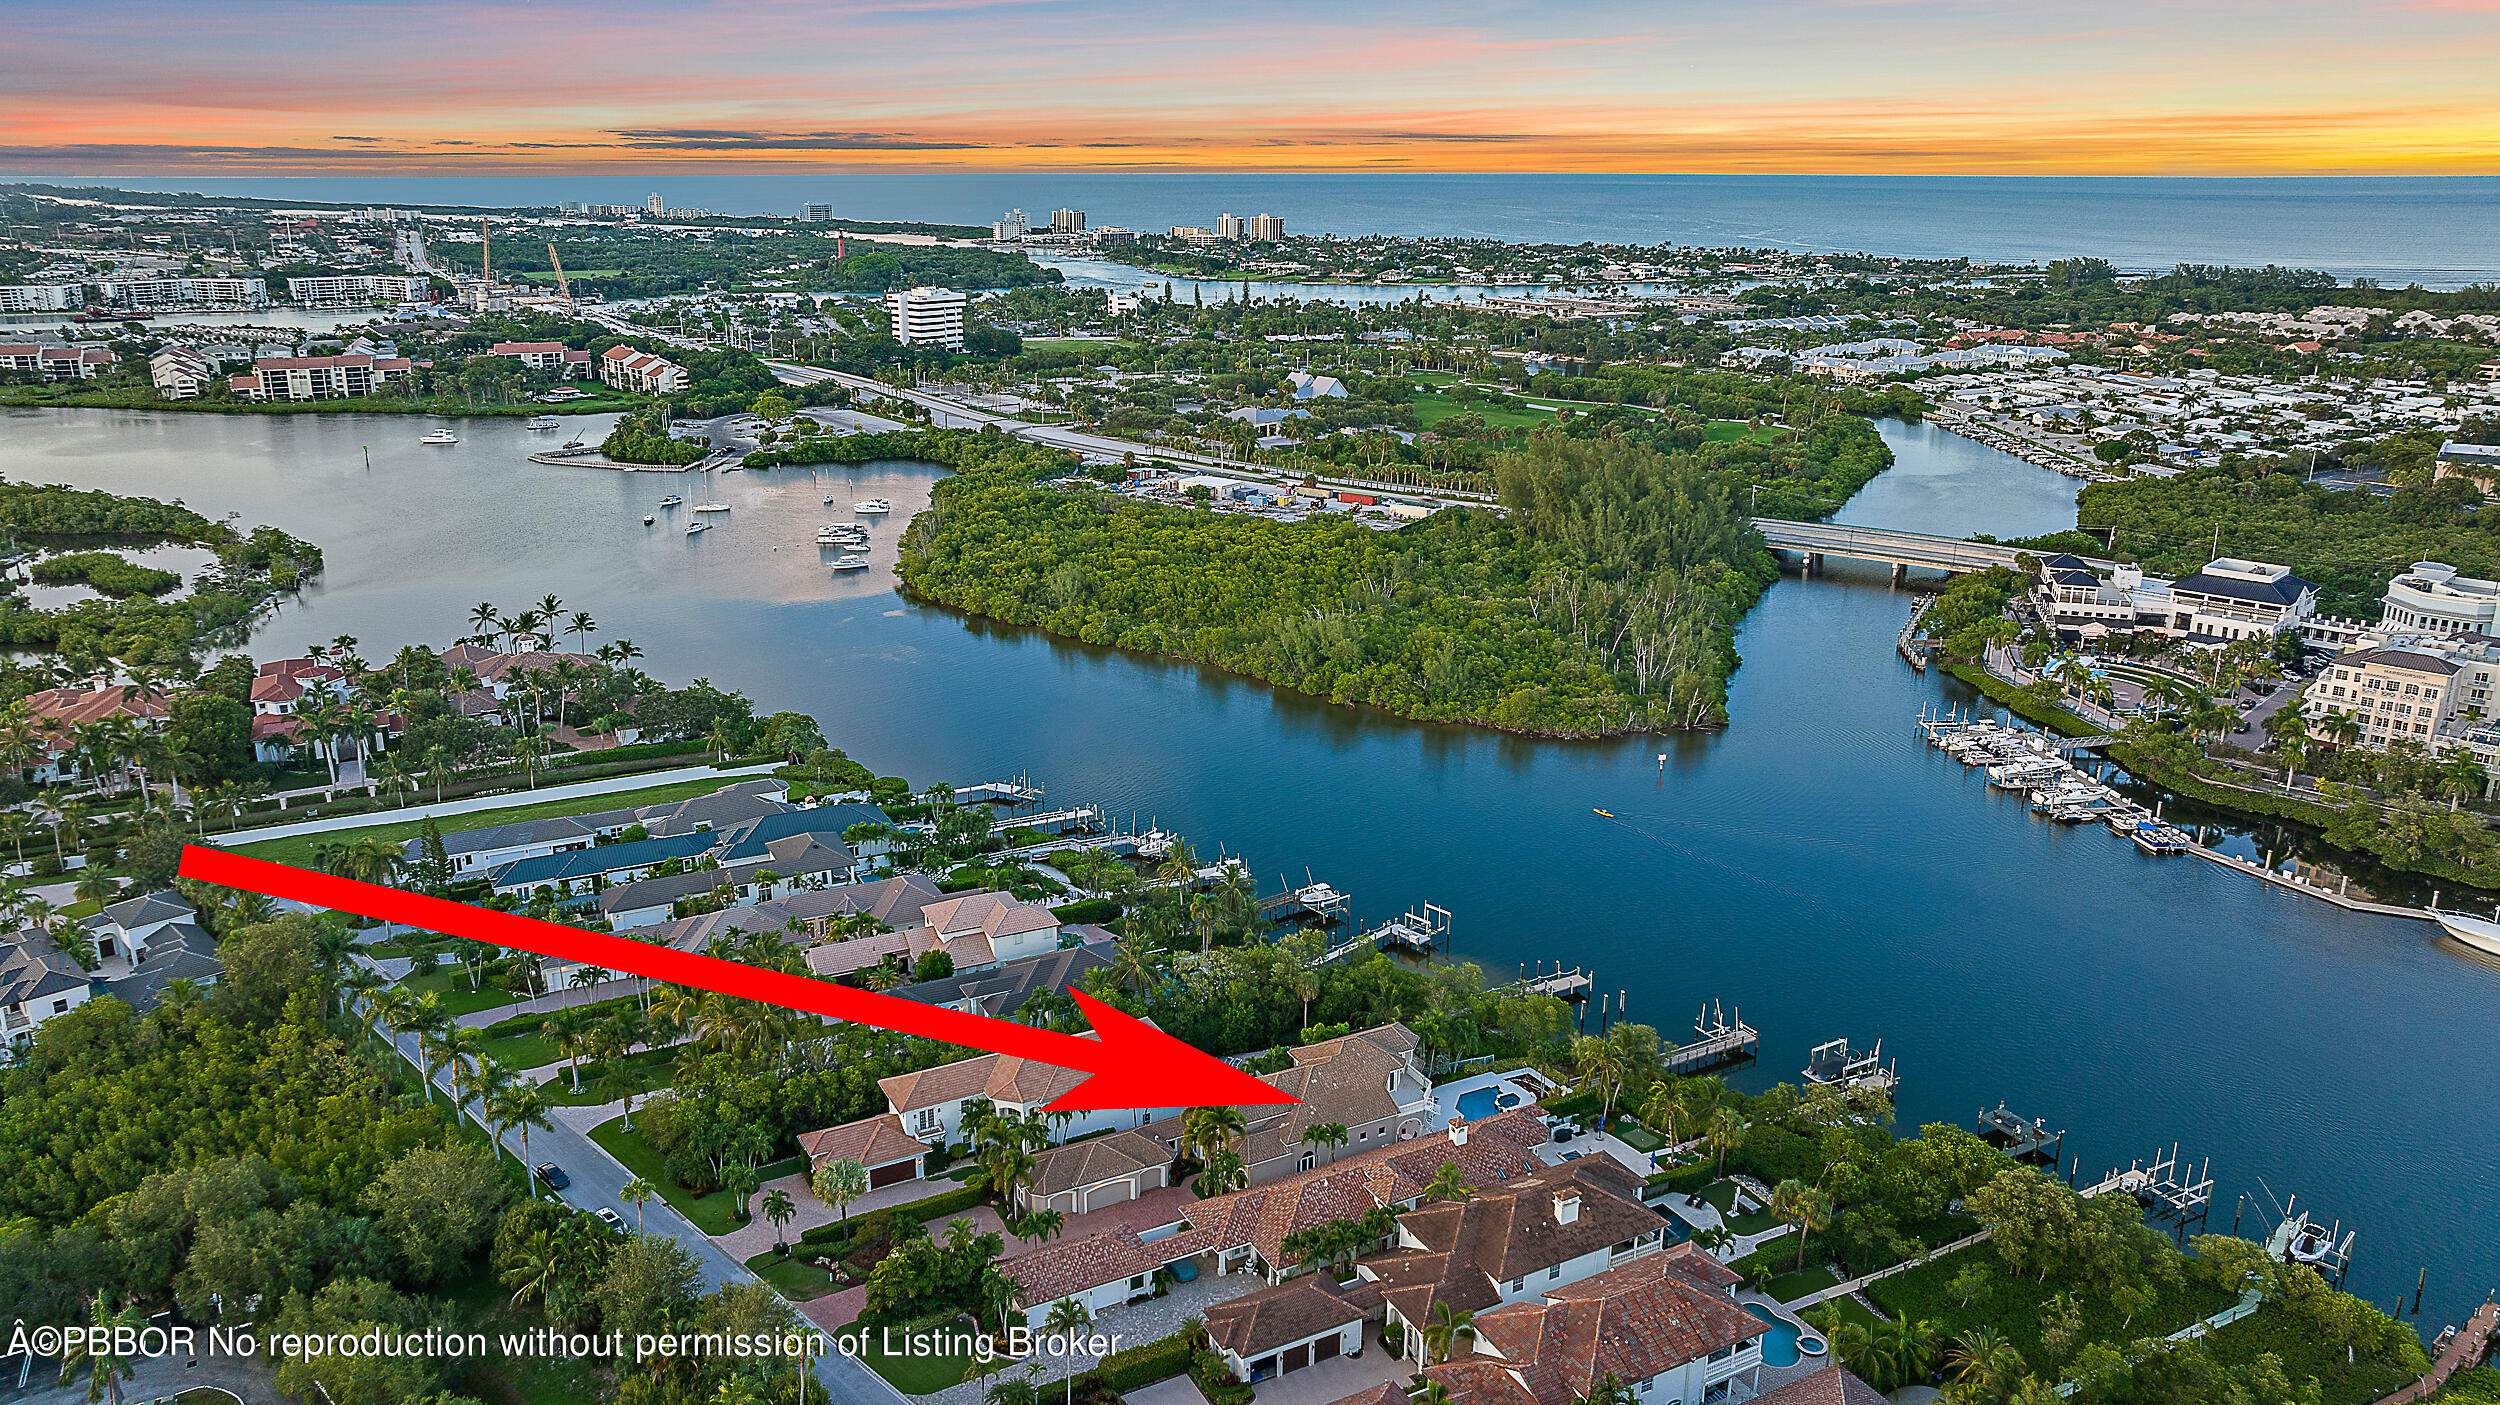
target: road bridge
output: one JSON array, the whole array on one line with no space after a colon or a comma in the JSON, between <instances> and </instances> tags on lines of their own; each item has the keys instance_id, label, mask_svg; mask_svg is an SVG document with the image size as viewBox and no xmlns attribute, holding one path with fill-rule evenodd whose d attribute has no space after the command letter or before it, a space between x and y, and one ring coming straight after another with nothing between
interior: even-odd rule
<instances>
[{"instance_id":1,"label":"road bridge","mask_svg":"<svg viewBox=\"0 0 2500 1405\"><path fill-rule=\"evenodd\" d=\"M1826 555L1892 565L1897 580L1911 567L1958 572L2017 565L2019 556L2040 554L2005 545L1878 528L1757 518L1753 521L1774 550L1802 556L1808 575L1818 571ZM2082 557L2096 569L2107 570L2113 563Z\"/></svg>"}]
</instances>

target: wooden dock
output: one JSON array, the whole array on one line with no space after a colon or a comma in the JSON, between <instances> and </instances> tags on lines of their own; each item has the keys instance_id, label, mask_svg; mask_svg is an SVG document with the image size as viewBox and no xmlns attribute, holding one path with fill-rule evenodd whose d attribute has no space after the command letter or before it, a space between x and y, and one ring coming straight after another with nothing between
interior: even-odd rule
<instances>
[{"instance_id":1,"label":"wooden dock","mask_svg":"<svg viewBox=\"0 0 2500 1405\"><path fill-rule=\"evenodd\" d=\"M1299 887L1287 885L1278 893L1259 899L1259 914L1262 920L1272 925L1298 923L1305 926L1334 927L1347 919L1351 896L1327 883L1306 879L1306 884Z\"/></svg>"},{"instance_id":2,"label":"wooden dock","mask_svg":"<svg viewBox=\"0 0 2500 1405\"><path fill-rule=\"evenodd\" d=\"M2016 1160L2053 1166L2062 1160L2063 1131L2052 1131L2043 1120L2025 1118L2010 1112L2002 1101L1996 1109L1980 1111L1977 1120L1978 1134L1984 1140L2005 1151Z\"/></svg>"},{"instance_id":3,"label":"wooden dock","mask_svg":"<svg viewBox=\"0 0 2500 1405\"><path fill-rule=\"evenodd\" d=\"M1759 1033L1741 1019L1741 1011L1727 1011L1714 1001L1703 1007L1694 1024L1695 1041L1663 1053L1664 1070L1671 1074L1687 1075L1753 1058L1758 1051Z\"/></svg>"}]
</instances>

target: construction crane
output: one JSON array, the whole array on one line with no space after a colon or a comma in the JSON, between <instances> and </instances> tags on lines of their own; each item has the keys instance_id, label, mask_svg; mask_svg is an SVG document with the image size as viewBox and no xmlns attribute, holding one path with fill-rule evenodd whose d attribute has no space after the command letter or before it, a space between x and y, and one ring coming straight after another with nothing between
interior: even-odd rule
<instances>
[{"instance_id":1,"label":"construction crane","mask_svg":"<svg viewBox=\"0 0 2500 1405\"><path fill-rule=\"evenodd\" d=\"M574 299L572 295L554 243L549 241L547 247L552 267L559 286L561 296L568 307L574 306Z\"/></svg>"}]
</instances>

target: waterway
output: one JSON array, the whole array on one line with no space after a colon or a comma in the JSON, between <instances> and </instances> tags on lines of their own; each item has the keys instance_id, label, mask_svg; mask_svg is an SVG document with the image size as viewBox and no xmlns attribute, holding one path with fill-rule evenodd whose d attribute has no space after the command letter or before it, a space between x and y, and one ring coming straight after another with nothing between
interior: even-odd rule
<instances>
[{"instance_id":1,"label":"waterway","mask_svg":"<svg viewBox=\"0 0 2500 1405\"><path fill-rule=\"evenodd\" d=\"M421 448L422 419L74 413L0 413L0 474L181 498L201 511L277 523L321 543L331 564L320 588L266 625L254 647L266 657L347 632L377 657L405 638L449 639L480 599L513 609L551 591L639 645L654 673L742 689L764 706L810 710L833 740L882 772L961 782L1029 772L1058 799L1132 810L1248 858L1267 886L1307 870L1349 889L1372 920L1428 898L1454 910L1457 951L1489 964L1582 961L1672 1039L1705 999L1737 1004L1765 1038L1750 1084L1794 1077L1810 1044L1845 1034L1899 1059L1903 1123L1959 1122L2000 1101L2063 1128L2087 1178L2172 1145L2214 1166L2219 1230L2242 1193L2288 1195L2362 1230L2352 1288L2387 1305L2428 1265L2427 1325L2459 1317L2500 1276L2499 1095L2489 1035L2500 1026L2500 973L2414 924L2350 913L2190 859L2150 860L2099 829L2051 828L1917 740L1910 721L1923 705L1969 701L1960 685L1907 669L1890 646L1909 603L1875 569L1779 583L1744 623L1728 731L1711 736L1562 744L1403 723L1293 698L1254 683L989 626L891 594L891 542L934 471L906 464L696 478L529 466L522 456L545 439L510 421L460 421L457 447ZM1930 531L2032 533L2071 523L2074 482L1932 428L1886 424L1900 463L1847 505L1844 521ZM812 525L871 494L896 502L865 578L832 578L812 546ZM731 503L727 524L696 539L640 520L670 490Z\"/></svg>"}]
</instances>

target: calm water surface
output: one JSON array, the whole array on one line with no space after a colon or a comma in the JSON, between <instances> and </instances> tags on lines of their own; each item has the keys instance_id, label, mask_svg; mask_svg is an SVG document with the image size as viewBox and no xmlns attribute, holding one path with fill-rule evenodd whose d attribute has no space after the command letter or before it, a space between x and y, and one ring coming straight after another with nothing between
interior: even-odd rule
<instances>
[{"instance_id":1,"label":"calm water surface","mask_svg":"<svg viewBox=\"0 0 2500 1405\"><path fill-rule=\"evenodd\" d=\"M882 772L967 781L1026 771L1063 799L1136 811L1247 856L1266 883L1308 870L1350 889L1368 919L1429 898L1454 910L1460 953L1491 963L1582 961L1672 1038L1704 999L1736 1003L1765 1036L1753 1083L1793 1077L1811 1043L1846 1034L1899 1057L1903 1122L1960 1122L2001 1100L2063 1128L2088 1177L2179 1142L2219 1178L2218 1230L2242 1192L2291 1195L2362 1230L2352 1287L2388 1304L2430 1266L2429 1323L2456 1318L2500 1278L2492 1031L2500 1028L2500 972L2405 922L2359 916L2189 859L2148 860L2101 829L2051 828L1917 740L1910 721L1924 704L1967 700L1958 685L1907 670L1890 647L1908 603L1875 572L1779 584L1745 622L1728 732L1708 737L1565 745L1397 722L1311 703L1217 675L983 626L891 594L892 537L926 497L931 471L906 464L694 478L530 466L522 455L548 440L507 421L460 421L458 447L420 448L426 420L19 412L0 417L0 471L12 478L177 496L206 513L279 523L324 545L331 565L320 589L262 631L264 655L349 632L375 658L405 638L450 639L480 599L514 609L551 590L643 648L653 672L744 689L762 706L811 710L836 742ZM2036 532L2071 523L2074 482L1926 427L1884 426L1901 462L1847 507L1847 521L1934 531ZM811 529L871 494L896 502L865 578L836 580L821 566ZM732 503L728 524L695 540L640 519L669 490Z\"/></svg>"}]
</instances>

